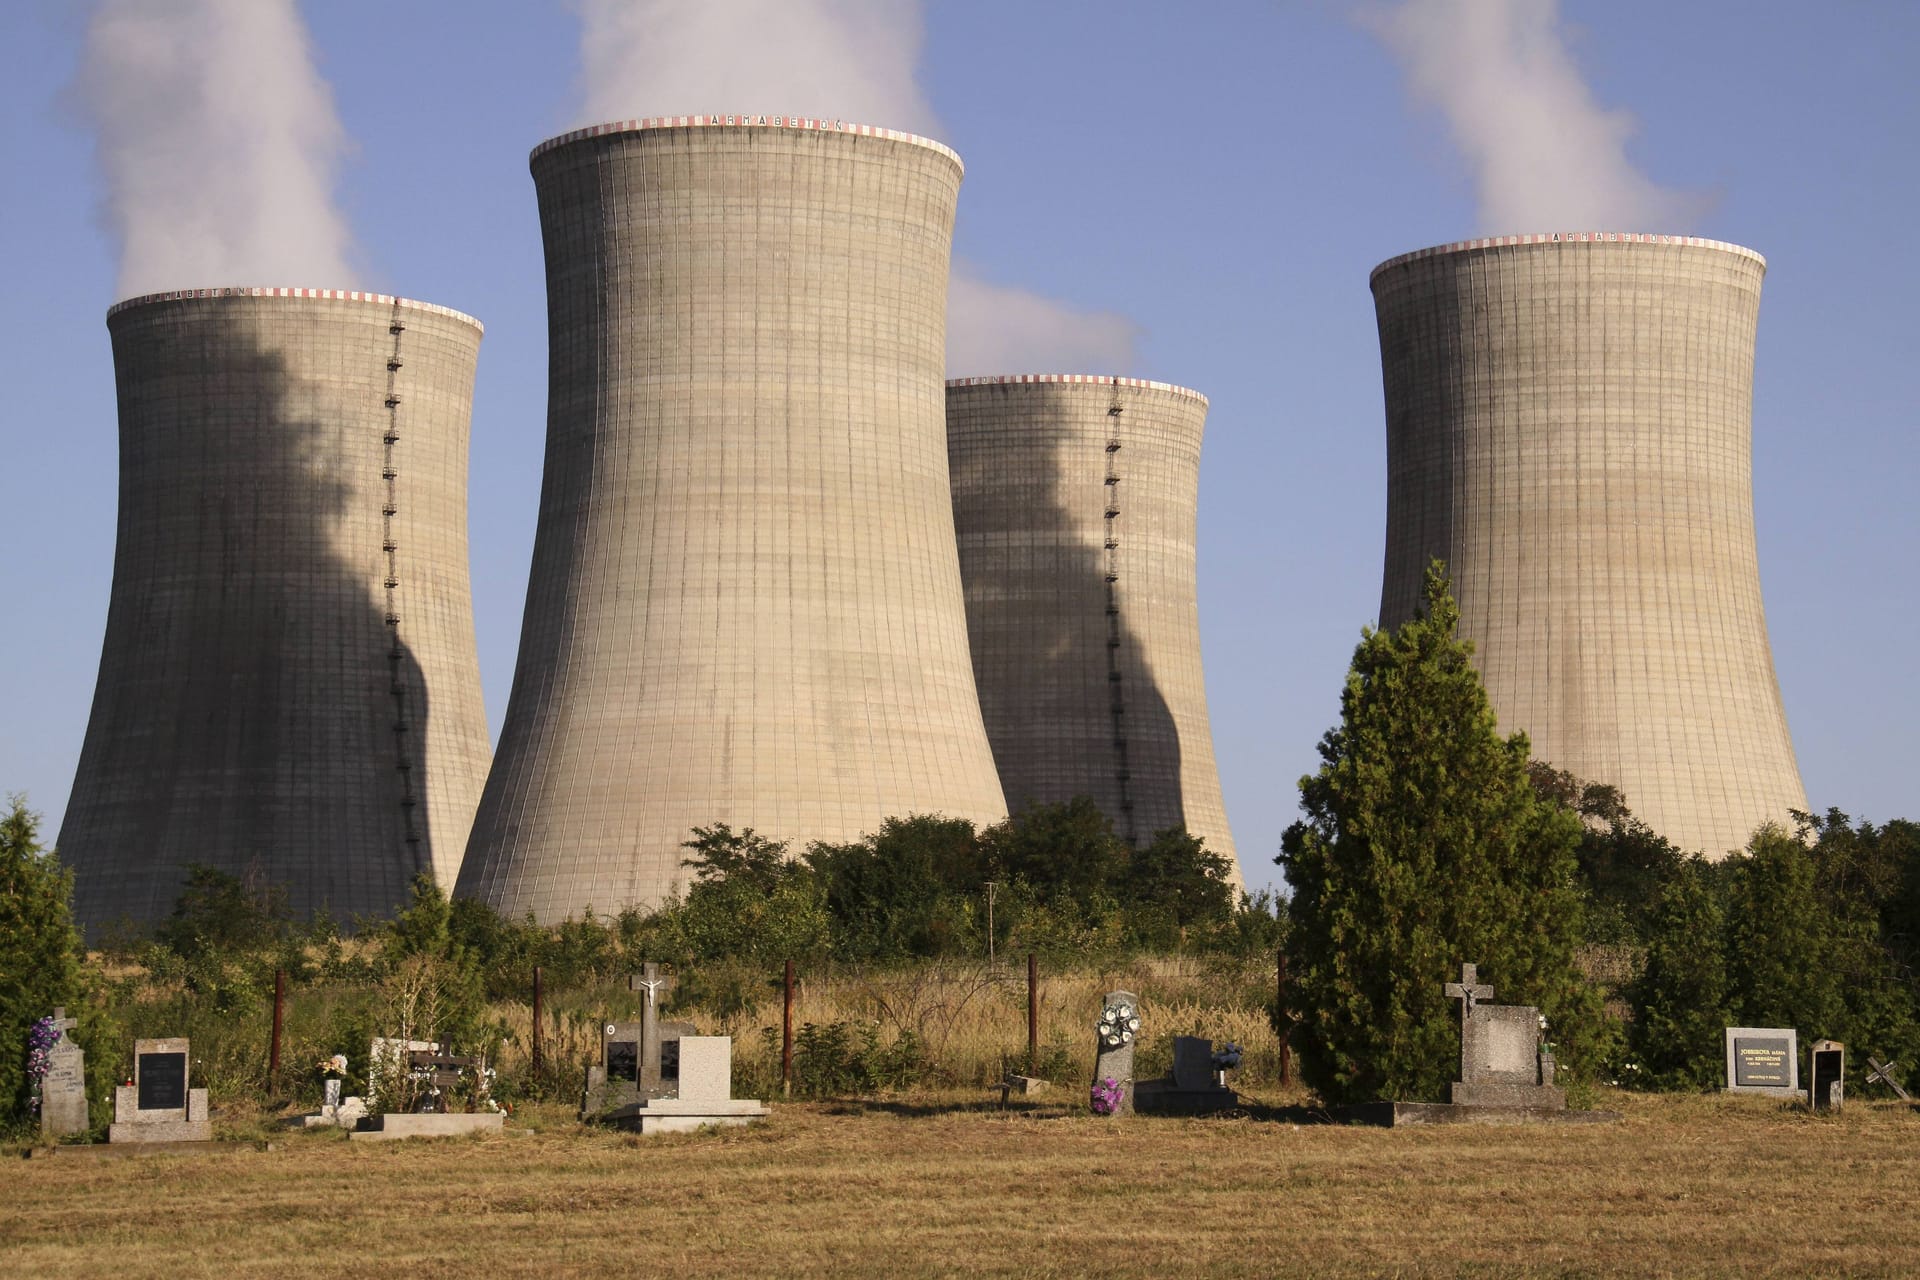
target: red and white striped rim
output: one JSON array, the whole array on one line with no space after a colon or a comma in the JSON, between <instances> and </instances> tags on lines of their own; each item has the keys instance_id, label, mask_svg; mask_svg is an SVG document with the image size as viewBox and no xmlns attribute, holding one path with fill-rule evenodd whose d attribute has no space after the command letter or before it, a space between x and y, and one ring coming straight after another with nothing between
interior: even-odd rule
<instances>
[{"instance_id":1,"label":"red and white striped rim","mask_svg":"<svg viewBox=\"0 0 1920 1280\"><path fill-rule=\"evenodd\" d=\"M531 151L530 161L549 151L583 139L623 133L682 128L726 127L741 128L771 128L849 134L904 142L929 148L945 156L964 169L958 154L945 144L920 135L834 119L787 115L727 114L723 115L688 115L640 118L602 123L577 129L543 141Z\"/></svg>"},{"instance_id":2,"label":"red and white striped rim","mask_svg":"<svg viewBox=\"0 0 1920 1280\"><path fill-rule=\"evenodd\" d=\"M1200 392L1174 384L1150 380L1104 375L1070 374L1022 374L948 379L945 384L949 391L984 386L1031 384L1076 384L1160 391L1196 400L1203 405L1209 405L1208 398Z\"/></svg>"},{"instance_id":3,"label":"red and white striped rim","mask_svg":"<svg viewBox=\"0 0 1920 1280\"><path fill-rule=\"evenodd\" d=\"M1393 257L1377 265L1369 275L1370 281L1383 271L1412 261L1461 252L1508 246L1556 244L1641 244L1698 247L1728 252L1753 260L1765 268L1767 259L1756 251L1738 244L1697 237L1639 233L1601 232L1561 232L1493 237L1454 242L1425 248Z\"/></svg>"},{"instance_id":4,"label":"red and white striped rim","mask_svg":"<svg viewBox=\"0 0 1920 1280\"><path fill-rule=\"evenodd\" d=\"M294 298L359 302L433 313L467 323L484 333L484 325L473 316L453 309L412 299L361 291L279 287L217 287L166 291L130 297L115 303L107 311L108 318L137 307L162 302L243 297L248 298Z\"/></svg>"}]
</instances>

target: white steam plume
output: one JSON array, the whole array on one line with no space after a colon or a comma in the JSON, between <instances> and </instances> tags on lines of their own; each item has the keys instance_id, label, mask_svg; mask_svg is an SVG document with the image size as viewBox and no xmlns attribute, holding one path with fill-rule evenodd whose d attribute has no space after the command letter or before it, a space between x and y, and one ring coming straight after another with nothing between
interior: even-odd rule
<instances>
[{"instance_id":1,"label":"white steam plume","mask_svg":"<svg viewBox=\"0 0 1920 1280\"><path fill-rule=\"evenodd\" d=\"M920 0L719 0L575 0L582 22L583 124L662 115L744 112L814 115L936 136L938 121L914 77L925 33ZM956 263L949 294L947 367L955 376L1039 371L1129 372L1136 328L1122 316L1084 312L1019 288L987 283Z\"/></svg>"},{"instance_id":2,"label":"white steam plume","mask_svg":"<svg viewBox=\"0 0 1920 1280\"><path fill-rule=\"evenodd\" d=\"M920 4L912 0L580 0L586 124L655 115L755 112L809 114L925 134L934 128L934 116L913 79L924 35Z\"/></svg>"},{"instance_id":3,"label":"white steam plume","mask_svg":"<svg viewBox=\"0 0 1920 1280\"><path fill-rule=\"evenodd\" d=\"M1128 374L1132 370L1139 329L1130 319L1114 313L1081 311L1027 291L989 283L976 276L968 265L956 262L949 288L946 364L949 377L1037 373Z\"/></svg>"},{"instance_id":4,"label":"white steam plume","mask_svg":"<svg viewBox=\"0 0 1920 1280\"><path fill-rule=\"evenodd\" d=\"M1705 204L1699 197L1662 188L1640 173L1625 154L1636 125L1629 113L1601 108L1568 50L1556 0L1409 0L1364 19L1403 64L1412 96L1444 113L1454 142L1475 171L1481 230L1494 234L1563 230L1684 231Z\"/></svg>"},{"instance_id":5,"label":"white steam plume","mask_svg":"<svg viewBox=\"0 0 1920 1280\"><path fill-rule=\"evenodd\" d=\"M349 232L330 195L334 171L347 142L327 85L312 65L307 34L292 0L102 0L90 21L76 87L98 130L98 155L105 176L107 217L122 246L117 292L123 297L176 288L230 285L352 287Z\"/></svg>"}]
</instances>

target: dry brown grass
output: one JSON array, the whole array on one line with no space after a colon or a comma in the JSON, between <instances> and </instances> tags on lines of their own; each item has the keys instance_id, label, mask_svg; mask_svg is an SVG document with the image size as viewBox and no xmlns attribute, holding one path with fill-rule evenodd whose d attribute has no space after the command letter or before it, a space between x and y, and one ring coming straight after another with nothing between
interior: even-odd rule
<instances>
[{"instance_id":1,"label":"dry brown grass","mask_svg":"<svg viewBox=\"0 0 1920 1280\"><path fill-rule=\"evenodd\" d=\"M339 1276L1124 1274L1911 1274L1920 1263L1920 1224L1909 1203L1920 1167L1920 1117L1902 1108L1852 1104L1842 1118L1812 1118L1765 1099L1615 1097L1627 1117L1614 1126L1374 1130L1291 1123L1285 1112L1206 1120L1096 1119L1064 1104L1003 1112L973 1105L979 1094L787 1107L753 1130L643 1139L575 1127L557 1110L531 1117L539 1131L523 1136L370 1145L299 1133L271 1152L93 1162L64 1156L15 1164L0 1230L0 1271L9 1276Z\"/></svg>"},{"instance_id":2,"label":"dry brown grass","mask_svg":"<svg viewBox=\"0 0 1920 1280\"><path fill-rule=\"evenodd\" d=\"M1004 964L994 971L982 963L927 961L894 969L830 968L799 974L793 1024L875 1023L883 1047L908 1030L920 1039L942 1082L965 1088L1001 1079L1004 1065L1022 1065L1027 1047L1027 1004L1024 963ZM1137 993L1147 1029L1139 1068L1154 1075L1169 1066L1172 1036L1193 1033L1246 1048L1240 1080L1270 1084L1278 1078L1278 1044L1261 1003L1269 997L1270 962L1237 963L1196 957L1129 958L1110 967L1041 971L1038 1032L1043 1060L1058 1046L1075 1075L1091 1075L1094 1054L1090 1028L1106 992L1120 987ZM736 1077L763 1082L778 1079L777 1051L769 1058L759 1032L780 1025L782 1011L775 973L768 976L756 1005L723 1019L699 1009L670 1015L692 1021L703 1033L733 1036ZM549 1000L545 1049L549 1056L577 1063L598 1051L600 1025L625 993L612 991L566 996L564 1012ZM509 1073L524 1069L531 1028L531 1007L526 1003L499 1002L490 1009L509 1030L511 1042L498 1064Z\"/></svg>"}]
</instances>

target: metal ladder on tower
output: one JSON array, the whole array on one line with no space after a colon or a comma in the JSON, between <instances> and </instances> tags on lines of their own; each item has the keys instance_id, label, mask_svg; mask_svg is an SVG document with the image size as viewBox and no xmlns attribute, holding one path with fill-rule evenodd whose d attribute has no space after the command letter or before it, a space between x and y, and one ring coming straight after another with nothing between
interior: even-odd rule
<instances>
[{"instance_id":1,"label":"metal ladder on tower","mask_svg":"<svg viewBox=\"0 0 1920 1280\"><path fill-rule=\"evenodd\" d=\"M1127 687L1121 656L1125 629L1120 607L1121 543L1119 535L1120 497L1120 422L1124 409L1116 378L1112 399L1106 411L1104 493L1104 563L1107 673L1115 778L1121 833L1129 845L1137 844L1137 831L1132 800L1126 716Z\"/></svg>"},{"instance_id":2,"label":"metal ladder on tower","mask_svg":"<svg viewBox=\"0 0 1920 1280\"><path fill-rule=\"evenodd\" d=\"M400 636L398 545L396 519L398 512L398 446L401 440L401 404L399 376L404 364L402 349L406 328L400 308L396 302L390 321L391 349L386 364L387 375L385 405L389 417L383 436L382 480L384 485L382 550L385 558L384 585L390 691L394 709L392 728L401 796L404 837L419 871L429 870L418 861L420 837L415 811L417 805L414 778L412 695L406 661L407 653Z\"/></svg>"}]
</instances>

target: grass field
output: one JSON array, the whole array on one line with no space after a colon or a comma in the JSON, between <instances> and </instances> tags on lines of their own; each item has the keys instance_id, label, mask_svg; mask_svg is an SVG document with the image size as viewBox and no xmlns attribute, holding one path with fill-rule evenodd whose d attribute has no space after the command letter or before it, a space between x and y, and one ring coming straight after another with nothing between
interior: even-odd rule
<instances>
[{"instance_id":1,"label":"grass field","mask_svg":"<svg viewBox=\"0 0 1920 1280\"><path fill-rule=\"evenodd\" d=\"M1100 1120L1066 1104L983 1108L975 1094L784 1106L756 1129L644 1138L582 1129L559 1107L519 1118L530 1134L357 1145L335 1132L287 1135L273 1150L103 1161L65 1155L13 1163L0 1222L0 1273L10 1277L391 1277L855 1275L1686 1274L1908 1275L1920 1270L1920 1113L1855 1102L1838 1118L1808 1116L1769 1099L1608 1097L1625 1119L1602 1126L1374 1130L1292 1122L1300 1113L1257 1108L1238 1118Z\"/></svg>"}]
</instances>

